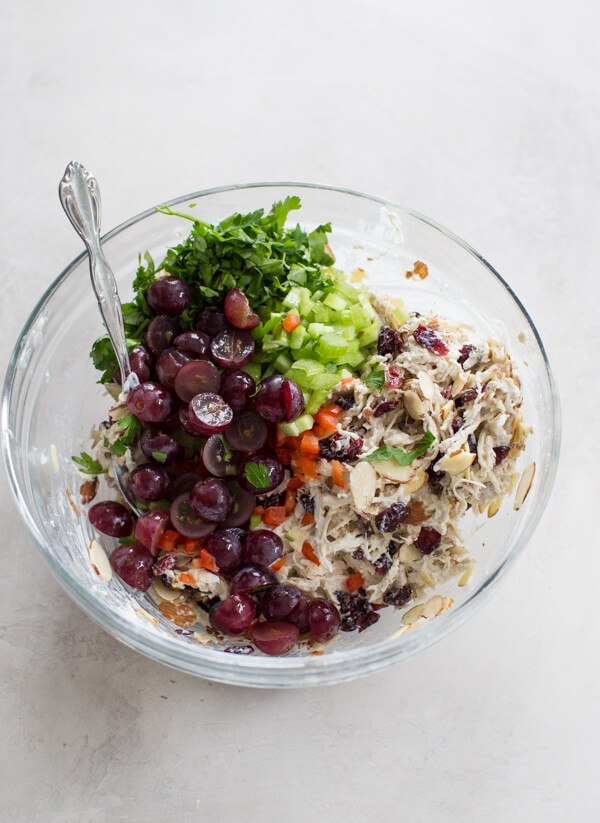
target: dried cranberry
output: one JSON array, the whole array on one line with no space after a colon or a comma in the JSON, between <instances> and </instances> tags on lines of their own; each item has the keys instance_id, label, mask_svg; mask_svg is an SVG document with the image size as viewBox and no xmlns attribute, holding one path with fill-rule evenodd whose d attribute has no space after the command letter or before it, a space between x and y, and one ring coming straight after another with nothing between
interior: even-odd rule
<instances>
[{"instance_id":1,"label":"dried cranberry","mask_svg":"<svg viewBox=\"0 0 600 823\"><path fill-rule=\"evenodd\" d=\"M230 646L224 649L225 652L242 655L248 655L254 653L255 648L249 645L245 645L243 646Z\"/></svg>"},{"instance_id":2,"label":"dried cranberry","mask_svg":"<svg viewBox=\"0 0 600 823\"><path fill-rule=\"evenodd\" d=\"M476 399L478 393L476 389L472 388L464 392L460 397L456 398L455 403L456 408L461 408L466 402L471 402Z\"/></svg>"},{"instance_id":3,"label":"dried cranberry","mask_svg":"<svg viewBox=\"0 0 600 823\"><path fill-rule=\"evenodd\" d=\"M463 346L460 351L460 355L457 361L459 364L463 365L470 356L473 351L475 351L475 346L470 344L466 344L468 345Z\"/></svg>"},{"instance_id":4,"label":"dried cranberry","mask_svg":"<svg viewBox=\"0 0 600 823\"><path fill-rule=\"evenodd\" d=\"M423 554L428 555L432 553L439 545L441 541L441 534L435 529L428 527L422 527L417 538L414 542L414 546Z\"/></svg>"},{"instance_id":5,"label":"dried cranberry","mask_svg":"<svg viewBox=\"0 0 600 823\"><path fill-rule=\"evenodd\" d=\"M354 617L350 614L349 614L341 618L340 630L344 632L350 632L356 630L357 626Z\"/></svg>"},{"instance_id":6,"label":"dried cranberry","mask_svg":"<svg viewBox=\"0 0 600 823\"><path fill-rule=\"evenodd\" d=\"M371 611L365 615L361 617L356 621L359 633L360 633L375 623L380 619L380 615L374 611Z\"/></svg>"},{"instance_id":7,"label":"dried cranberry","mask_svg":"<svg viewBox=\"0 0 600 823\"><path fill-rule=\"evenodd\" d=\"M347 462L355 459L359 455L363 445L363 438L349 438L338 432L331 437L320 441L319 448L319 456L327 460L337 460L341 462Z\"/></svg>"},{"instance_id":8,"label":"dried cranberry","mask_svg":"<svg viewBox=\"0 0 600 823\"><path fill-rule=\"evenodd\" d=\"M507 446L501 446L495 447L493 449L495 456L495 466L498 466L508 455L510 453L511 447Z\"/></svg>"},{"instance_id":9,"label":"dried cranberry","mask_svg":"<svg viewBox=\"0 0 600 823\"><path fill-rule=\"evenodd\" d=\"M284 503L286 494L284 490L283 492L268 495L264 497L260 497L260 505L264 507L265 509L269 507L279 507L284 505Z\"/></svg>"},{"instance_id":10,"label":"dried cranberry","mask_svg":"<svg viewBox=\"0 0 600 823\"><path fill-rule=\"evenodd\" d=\"M359 525L365 537L369 537L373 535L373 529L371 524L369 520L360 519Z\"/></svg>"},{"instance_id":11,"label":"dried cranberry","mask_svg":"<svg viewBox=\"0 0 600 823\"><path fill-rule=\"evenodd\" d=\"M342 396L335 399L334 403L344 410L348 410L354 406L355 402L354 397L350 395Z\"/></svg>"},{"instance_id":12,"label":"dried cranberry","mask_svg":"<svg viewBox=\"0 0 600 823\"><path fill-rule=\"evenodd\" d=\"M378 559L374 561L373 565L376 573L382 575L386 573L390 569L392 562L390 556L384 552Z\"/></svg>"},{"instance_id":13,"label":"dried cranberry","mask_svg":"<svg viewBox=\"0 0 600 823\"><path fill-rule=\"evenodd\" d=\"M165 588L169 589L173 589L173 584L171 580L168 576L167 574L162 574L161 577L161 581L165 587Z\"/></svg>"},{"instance_id":14,"label":"dried cranberry","mask_svg":"<svg viewBox=\"0 0 600 823\"><path fill-rule=\"evenodd\" d=\"M384 595L383 600L385 604L398 607L404 606L405 604L409 602L412 596L412 590L410 585L406 585L401 587L388 590L388 592Z\"/></svg>"},{"instance_id":15,"label":"dried cranberry","mask_svg":"<svg viewBox=\"0 0 600 823\"><path fill-rule=\"evenodd\" d=\"M450 399L452 395L452 388L453 388L452 384L449 384L442 392L442 396L446 399Z\"/></svg>"},{"instance_id":16,"label":"dried cranberry","mask_svg":"<svg viewBox=\"0 0 600 823\"><path fill-rule=\"evenodd\" d=\"M389 412L397 408L400 402L396 400L386 401L378 405L373 412L373 417L376 418L380 417Z\"/></svg>"},{"instance_id":17,"label":"dried cranberry","mask_svg":"<svg viewBox=\"0 0 600 823\"><path fill-rule=\"evenodd\" d=\"M459 431L463 424L463 420L459 417L457 417L452 420L451 427L453 433L455 434Z\"/></svg>"},{"instance_id":18,"label":"dried cranberry","mask_svg":"<svg viewBox=\"0 0 600 823\"><path fill-rule=\"evenodd\" d=\"M403 342L399 332L387 326L382 326L379 333L377 350L379 355L387 355L389 354L393 356L397 353L402 352L404 348Z\"/></svg>"},{"instance_id":19,"label":"dried cranberry","mask_svg":"<svg viewBox=\"0 0 600 823\"><path fill-rule=\"evenodd\" d=\"M358 547L352 554L353 559L360 560L364 559L364 553L362 549Z\"/></svg>"},{"instance_id":20,"label":"dried cranberry","mask_svg":"<svg viewBox=\"0 0 600 823\"><path fill-rule=\"evenodd\" d=\"M310 514L314 515L315 509L315 503L313 498L309 494L305 493L301 493L298 498L300 503L306 512Z\"/></svg>"},{"instance_id":21,"label":"dried cranberry","mask_svg":"<svg viewBox=\"0 0 600 823\"><path fill-rule=\"evenodd\" d=\"M375 519L375 524L380 532L389 533L394 531L409 514L409 508L404 502L398 501L377 515Z\"/></svg>"},{"instance_id":22,"label":"dried cranberry","mask_svg":"<svg viewBox=\"0 0 600 823\"><path fill-rule=\"evenodd\" d=\"M174 569L176 562L176 557L173 555L165 555L153 565L152 569L155 576L159 576L164 574L168 571Z\"/></svg>"},{"instance_id":23,"label":"dried cranberry","mask_svg":"<svg viewBox=\"0 0 600 823\"><path fill-rule=\"evenodd\" d=\"M449 351L448 347L434 331L420 324L413 333L415 341L421 346L431 351L435 354L439 356L447 354Z\"/></svg>"},{"instance_id":24,"label":"dried cranberry","mask_svg":"<svg viewBox=\"0 0 600 823\"><path fill-rule=\"evenodd\" d=\"M349 592L341 591L335 591L335 595L338 601L339 605L339 609L342 614L349 612L351 608L352 600L352 596Z\"/></svg>"},{"instance_id":25,"label":"dried cranberry","mask_svg":"<svg viewBox=\"0 0 600 823\"><path fill-rule=\"evenodd\" d=\"M394 389L399 388L402 382L404 375L403 371L396 365L392 363L385 370L385 379L388 385Z\"/></svg>"},{"instance_id":26,"label":"dried cranberry","mask_svg":"<svg viewBox=\"0 0 600 823\"><path fill-rule=\"evenodd\" d=\"M467 442L468 448L471 453L477 453L477 440L474 434L472 433L468 435Z\"/></svg>"}]
</instances>

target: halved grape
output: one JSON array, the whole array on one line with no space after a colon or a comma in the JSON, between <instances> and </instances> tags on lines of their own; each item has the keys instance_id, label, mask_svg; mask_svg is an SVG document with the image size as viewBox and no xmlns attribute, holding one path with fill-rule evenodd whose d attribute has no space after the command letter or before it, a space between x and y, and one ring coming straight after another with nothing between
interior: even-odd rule
<instances>
[{"instance_id":1,"label":"halved grape","mask_svg":"<svg viewBox=\"0 0 600 823\"><path fill-rule=\"evenodd\" d=\"M203 436L200 432L193 428L189 421L189 404L184 404L179 407L178 412L178 417L181 428L186 434L196 438L199 438Z\"/></svg>"},{"instance_id":2,"label":"halved grape","mask_svg":"<svg viewBox=\"0 0 600 823\"><path fill-rule=\"evenodd\" d=\"M170 525L170 519L169 514L161 510L157 510L147 512L140 517L135 524L134 535L137 542L149 551L155 556L159 553L158 543L163 533Z\"/></svg>"},{"instance_id":3,"label":"halved grape","mask_svg":"<svg viewBox=\"0 0 600 823\"><path fill-rule=\"evenodd\" d=\"M231 513L225 521L221 524L221 528L227 529L244 525L248 523L256 504L256 497L241 487L237 481L233 481L227 484L234 498L234 503Z\"/></svg>"},{"instance_id":4,"label":"halved grape","mask_svg":"<svg viewBox=\"0 0 600 823\"><path fill-rule=\"evenodd\" d=\"M160 355L163 351L172 346L174 340L180 332L180 327L178 321L164 314L156 317L150 321L146 334L146 343L151 352L156 356Z\"/></svg>"},{"instance_id":5,"label":"halved grape","mask_svg":"<svg viewBox=\"0 0 600 823\"><path fill-rule=\"evenodd\" d=\"M188 425L198 433L209 435L221 432L230 424L233 417L233 411L218 394L210 392L204 392L195 396L190 402L188 408Z\"/></svg>"},{"instance_id":6,"label":"halved grape","mask_svg":"<svg viewBox=\"0 0 600 823\"><path fill-rule=\"evenodd\" d=\"M197 330L205 333L211 338L215 337L218 333L229 327L227 320L222 312L207 309L200 312L197 318L196 325Z\"/></svg>"},{"instance_id":7,"label":"halved grape","mask_svg":"<svg viewBox=\"0 0 600 823\"><path fill-rule=\"evenodd\" d=\"M248 300L239 288L235 287L228 292L224 302L224 310L227 320L235 327L239 329L252 329L260 323L260 317L251 311Z\"/></svg>"},{"instance_id":8,"label":"halved grape","mask_svg":"<svg viewBox=\"0 0 600 823\"><path fill-rule=\"evenodd\" d=\"M96 504L90 508L88 515L90 521L94 527L104 534L114 537L125 537L131 534L133 527L133 518L130 510L117 501L104 501Z\"/></svg>"},{"instance_id":9,"label":"halved grape","mask_svg":"<svg viewBox=\"0 0 600 823\"><path fill-rule=\"evenodd\" d=\"M127 406L132 413L141 420L152 423L162 422L168 419L175 409L173 398L169 391L158 383L149 381L141 384L130 392L127 398Z\"/></svg>"},{"instance_id":10,"label":"halved grape","mask_svg":"<svg viewBox=\"0 0 600 823\"><path fill-rule=\"evenodd\" d=\"M211 353L213 358L220 366L230 369L239 369L248 363L254 354L255 346L254 341L249 332L242 329L228 328L218 333L211 341Z\"/></svg>"},{"instance_id":11,"label":"halved grape","mask_svg":"<svg viewBox=\"0 0 600 823\"><path fill-rule=\"evenodd\" d=\"M261 604L262 611L266 619L270 621L288 620L291 613L300 602L302 594L299 589L290 584L280 584L266 591L263 597Z\"/></svg>"},{"instance_id":12,"label":"halved grape","mask_svg":"<svg viewBox=\"0 0 600 823\"><path fill-rule=\"evenodd\" d=\"M249 409L235 415L232 421L225 431L224 436L229 444L235 449L244 452L256 451L262 448L267 440L268 430L267 425L261 416L253 410Z\"/></svg>"},{"instance_id":13,"label":"halved grape","mask_svg":"<svg viewBox=\"0 0 600 823\"><path fill-rule=\"evenodd\" d=\"M182 366L176 374L174 384L175 392L181 400L188 403L197 395L201 393L218 393L221 382L221 377L216 367L211 363L205 360L194 360Z\"/></svg>"},{"instance_id":14,"label":"halved grape","mask_svg":"<svg viewBox=\"0 0 600 823\"><path fill-rule=\"evenodd\" d=\"M134 347L130 353L130 361L132 369L142 383L149 381L152 375L152 371L155 365L155 357L146 346L141 344Z\"/></svg>"},{"instance_id":15,"label":"halved grape","mask_svg":"<svg viewBox=\"0 0 600 823\"><path fill-rule=\"evenodd\" d=\"M156 373L160 383L170 389L174 387L175 378L181 368L190 361L190 356L174 347L170 347L162 352L159 356L156 365Z\"/></svg>"},{"instance_id":16,"label":"halved grape","mask_svg":"<svg viewBox=\"0 0 600 823\"><path fill-rule=\"evenodd\" d=\"M284 395L284 378L280 375L274 375L264 378L261 383L259 391L254 400L255 407L258 413L266 420L270 422L283 422L286 418L286 409Z\"/></svg>"},{"instance_id":17,"label":"halved grape","mask_svg":"<svg viewBox=\"0 0 600 823\"><path fill-rule=\"evenodd\" d=\"M287 621L292 623L298 627L300 634L303 634L309 631L309 624L308 609L313 599L307 594L301 591L301 597L298 603L292 610L287 617Z\"/></svg>"},{"instance_id":18,"label":"halved grape","mask_svg":"<svg viewBox=\"0 0 600 823\"><path fill-rule=\"evenodd\" d=\"M209 473L216 477L224 477L237 474L240 457L238 452L231 452L231 449L226 448L223 438L225 434L216 434L208 437L202 449L202 459L204 466Z\"/></svg>"},{"instance_id":19,"label":"halved grape","mask_svg":"<svg viewBox=\"0 0 600 823\"><path fill-rule=\"evenodd\" d=\"M205 356L209 353L210 347L210 338L206 333L197 331L187 331L177 336L174 341L174 344L177 349L195 357Z\"/></svg>"},{"instance_id":20,"label":"halved grape","mask_svg":"<svg viewBox=\"0 0 600 823\"><path fill-rule=\"evenodd\" d=\"M245 563L261 566L269 566L277 560L282 555L283 549L283 543L281 538L272 531L265 529L256 529L249 532L245 540L243 548L243 557Z\"/></svg>"},{"instance_id":21,"label":"halved grape","mask_svg":"<svg viewBox=\"0 0 600 823\"><path fill-rule=\"evenodd\" d=\"M264 653L273 656L280 656L291 650L297 642L299 637L299 630L297 626L288 622L279 621L277 622L265 622L257 623L252 630L252 638L258 649Z\"/></svg>"},{"instance_id":22,"label":"halved grape","mask_svg":"<svg viewBox=\"0 0 600 823\"><path fill-rule=\"evenodd\" d=\"M214 531L217 524L208 522L203 520L195 514L190 504L190 497L189 493L185 493L178 496L171 505L170 510L170 515L171 521L175 529L185 537L196 539L204 537Z\"/></svg>"},{"instance_id":23,"label":"halved grape","mask_svg":"<svg viewBox=\"0 0 600 823\"><path fill-rule=\"evenodd\" d=\"M210 619L214 628L223 633L230 635L240 635L245 633L252 623L256 614L256 604L247 593L239 593L230 596L222 602L214 606L210 614Z\"/></svg>"},{"instance_id":24,"label":"halved grape","mask_svg":"<svg viewBox=\"0 0 600 823\"><path fill-rule=\"evenodd\" d=\"M152 566L154 561L153 556L144 548L135 543L128 546L118 546L112 553L110 557L110 564L117 575L127 584L142 591L146 591L150 586L153 580Z\"/></svg>"},{"instance_id":25,"label":"halved grape","mask_svg":"<svg viewBox=\"0 0 600 823\"><path fill-rule=\"evenodd\" d=\"M308 607L308 619L310 631L313 639L319 642L324 642L334 637L340 631L340 617L337 608L330 602L320 598L312 600Z\"/></svg>"},{"instance_id":26,"label":"halved grape","mask_svg":"<svg viewBox=\"0 0 600 823\"><path fill-rule=\"evenodd\" d=\"M245 372L240 370L236 370L225 373L222 378L219 392L225 401L230 405L234 412L240 412L248 406L252 397L256 390L256 384L253 378Z\"/></svg>"},{"instance_id":27,"label":"halved grape","mask_svg":"<svg viewBox=\"0 0 600 823\"><path fill-rule=\"evenodd\" d=\"M129 490L134 498L145 501L156 501L161 499L167 497L170 487L170 477L164 469L154 465L148 464L142 464L134 469L129 475L127 479Z\"/></svg>"},{"instance_id":28,"label":"halved grape","mask_svg":"<svg viewBox=\"0 0 600 823\"><path fill-rule=\"evenodd\" d=\"M242 560L242 545L239 539L231 532L227 530L215 531L206 538L203 548L207 552L213 557L221 575L228 576L234 574L240 567Z\"/></svg>"},{"instance_id":29,"label":"halved grape","mask_svg":"<svg viewBox=\"0 0 600 823\"><path fill-rule=\"evenodd\" d=\"M146 298L150 306L158 313L170 316L179 316L191 305L191 292L187 283L179 278L174 276L163 276L156 279L148 288L146 292Z\"/></svg>"},{"instance_id":30,"label":"halved grape","mask_svg":"<svg viewBox=\"0 0 600 823\"><path fill-rule=\"evenodd\" d=\"M170 498L173 500L180 495L190 491L204 476L198 473L192 472L185 472L185 473L177 477L172 481Z\"/></svg>"},{"instance_id":31,"label":"halved grape","mask_svg":"<svg viewBox=\"0 0 600 823\"><path fill-rule=\"evenodd\" d=\"M304 412L304 399L302 391L296 382L286 377L283 386L283 392L285 411L285 421L289 422Z\"/></svg>"},{"instance_id":32,"label":"halved grape","mask_svg":"<svg viewBox=\"0 0 600 823\"><path fill-rule=\"evenodd\" d=\"M276 577L270 569L258 566L246 566L236 573L231 581L230 590L232 594L241 592L254 593L258 590L262 590L277 583Z\"/></svg>"},{"instance_id":33,"label":"halved grape","mask_svg":"<svg viewBox=\"0 0 600 823\"><path fill-rule=\"evenodd\" d=\"M214 478L198 481L189 494L190 504L195 514L207 521L216 523L224 521L232 511L233 505L233 495L224 483Z\"/></svg>"},{"instance_id":34,"label":"halved grape","mask_svg":"<svg viewBox=\"0 0 600 823\"><path fill-rule=\"evenodd\" d=\"M184 450L180 443L168 434L161 432L153 433L150 429L146 429L142 434L140 441L142 451L147 458L164 465L170 465L181 459L182 459Z\"/></svg>"},{"instance_id":35,"label":"halved grape","mask_svg":"<svg viewBox=\"0 0 600 823\"><path fill-rule=\"evenodd\" d=\"M278 459L269 452L260 452L249 455L243 462L240 473L240 482L244 488L257 494L263 494L271 491L277 487L283 482L285 475L285 469Z\"/></svg>"}]
</instances>

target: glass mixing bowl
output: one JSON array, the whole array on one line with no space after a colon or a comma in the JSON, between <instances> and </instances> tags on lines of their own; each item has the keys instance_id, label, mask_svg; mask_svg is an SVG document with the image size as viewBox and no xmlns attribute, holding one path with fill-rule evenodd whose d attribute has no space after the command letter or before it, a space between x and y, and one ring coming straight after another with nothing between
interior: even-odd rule
<instances>
[{"instance_id":1,"label":"glass mixing bowl","mask_svg":"<svg viewBox=\"0 0 600 823\"><path fill-rule=\"evenodd\" d=\"M292 652L282 658L224 653L217 643L203 644L164 619L149 596L127 589L115 575L106 583L93 569L88 550L92 534L87 517L79 511L79 476L70 457L89 447L90 428L104 418L108 402L88 355L93 341L103 332L84 253L71 263L42 297L23 329L7 371L2 409L4 455L17 504L26 525L56 578L85 613L120 641L158 661L188 673L232 684L269 687L291 687L339 682L378 671L428 648L462 623L471 614L527 544L546 505L554 479L559 449L559 406L555 385L541 340L529 316L509 287L484 259L459 238L427 218L401 206L352 191L294 183L277 183L227 187L195 193L170 202L180 210L195 202L194 216L215 223L234 211L249 212L296 193L302 197L302 209L290 216L310 229L329 220L334 228L330 239L338 267L348 272L361 267L367 274L369 283L395 297L402 297L409 310L437 312L455 321L473 326L481 336L502 336L517 366L524 393L523 414L533 429L519 468L535 461L537 469L531 491L519 512L508 499L494 518L467 516L464 522L465 546L477 561L469 584L461 588L455 582L442 586L440 593L455 600L451 609L407 632L398 634L403 610L383 609L380 621L364 633L343 633L319 655ZM139 254L148 250L156 260L190 231L189 221L147 210L105 235L104 248L114 270L122 299L128 301ZM417 259L428 263L429 275L424 281L404 277ZM113 540L99 536L110 551Z\"/></svg>"}]
</instances>

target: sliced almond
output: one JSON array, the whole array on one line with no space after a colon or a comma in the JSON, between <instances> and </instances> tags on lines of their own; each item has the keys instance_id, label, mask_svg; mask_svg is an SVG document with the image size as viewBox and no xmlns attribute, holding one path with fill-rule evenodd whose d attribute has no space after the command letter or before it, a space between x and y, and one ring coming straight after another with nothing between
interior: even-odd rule
<instances>
[{"instance_id":1,"label":"sliced almond","mask_svg":"<svg viewBox=\"0 0 600 823\"><path fill-rule=\"evenodd\" d=\"M421 553L416 549L412 543L404 543L400 549L398 555L400 562L405 563L411 563L420 561L423 557Z\"/></svg>"},{"instance_id":2,"label":"sliced almond","mask_svg":"<svg viewBox=\"0 0 600 823\"><path fill-rule=\"evenodd\" d=\"M408 525L419 525L429 519L430 515L426 510L424 504L421 500L412 500L408 505L409 513L403 522Z\"/></svg>"},{"instance_id":3,"label":"sliced almond","mask_svg":"<svg viewBox=\"0 0 600 823\"><path fill-rule=\"evenodd\" d=\"M409 482L404 485L404 495L409 495L421 489L428 481L428 476L426 472L418 468Z\"/></svg>"},{"instance_id":4,"label":"sliced almond","mask_svg":"<svg viewBox=\"0 0 600 823\"><path fill-rule=\"evenodd\" d=\"M404 397L404 405L407 413L413 420L420 420L424 418L426 414L425 406L415 391L410 390L405 392Z\"/></svg>"},{"instance_id":5,"label":"sliced almond","mask_svg":"<svg viewBox=\"0 0 600 823\"><path fill-rule=\"evenodd\" d=\"M447 454L436 463L435 471L445 471L452 476L456 476L464 472L475 460L476 454L465 451L460 451L453 454Z\"/></svg>"},{"instance_id":6,"label":"sliced almond","mask_svg":"<svg viewBox=\"0 0 600 823\"><path fill-rule=\"evenodd\" d=\"M98 576L103 580L107 582L111 580L113 575L109 559L100 543L96 540L92 540L89 547L89 556L91 564Z\"/></svg>"},{"instance_id":7,"label":"sliced almond","mask_svg":"<svg viewBox=\"0 0 600 823\"><path fill-rule=\"evenodd\" d=\"M498 511L501 505L503 500L503 496L500 496L489 504L487 510L487 517L490 518L494 516Z\"/></svg>"},{"instance_id":8,"label":"sliced almond","mask_svg":"<svg viewBox=\"0 0 600 823\"><path fill-rule=\"evenodd\" d=\"M57 475L60 471L60 461L57 449L55 444L51 444L49 452L50 454L50 460L54 470Z\"/></svg>"},{"instance_id":9,"label":"sliced almond","mask_svg":"<svg viewBox=\"0 0 600 823\"><path fill-rule=\"evenodd\" d=\"M416 473L414 469L410 466L400 466L394 459L388 460L373 460L370 464L364 463L361 465L371 465L376 472L382 476L395 482L403 484L407 483L413 479Z\"/></svg>"},{"instance_id":10,"label":"sliced almond","mask_svg":"<svg viewBox=\"0 0 600 823\"><path fill-rule=\"evenodd\" d=\"M458 580L458 586L463 587L467 584L473 572L473 567L469 567Z\"/></svg>"},{"instance_id":11,"label":"sliced almond","mask_svg":"<svg viewBox=\"0 0 600 823\"><path fill-rule=\"evenodd\" d=\"M453 383L452 390L452 396L454 397L461 392L466 385L468 381L468 375L464 374L459 374L455 379Z\"/></svg>"},{"instance_id":12,"label":"sliced almond","mask_svg":"<svg viewBox=\"0 0 600 823\"><path fill-rule=\"evenodd\" d=\"M460 557L464 556L469 553L464 547L456 545L448 547L447 551L454 557Z\"/></svg>"},{"instance_id":13,"label":"sliced almond","mask_svg":"<svg viewBox=\"0 0 600 823\"><path fill-rule=\"evenodd\" d=\"M93 500L96 495L99 481L97 476L92 479L84 481L80 487L80 497L82 505L87 505Z\"/></svg>"},{"instance_id":14,"label":"sliced almond","mask_svg":"<svg viewBox=\"0 0 600 823\"><path fill-rule=\"evenodd\" d=\"M422 609L421 616L430 619L440 614L444 609L444 598L440 595L435 595L425 602L424 608Z\"/></svg>"},{"instance_id":15,"label":"sliced almond","mask_svg":"<svg viewBox=\"0 0 600 823\"><path fill-rule=\"evenodd\" d=\"M421 578L425 586L429 588L433 588L435 586L435 582L432 576L427 569L422 569L421 574Z\"/></svg>"},{"instance_id":16,"label":"sliced almond","mask_svg":"<svg viewBox=\"0 0 600 823\"><path fill-rule=\"evenodd\" d=\"M358 511L363 511L365 507L372 503L376 490L377 474L370 462L360 462L350 471L350 489L353 499L355 507Z\"/></svg>"},{"instance_id":17,"label":"sliced almond","mask_svg":"<svg viewBox=\"0 0 600 823\"><path fill-rule=\"evenodd\" d=\"M407 624L412 623L421 617L423 609L425 604L420 603L416 605L403 614L402 621L403 624Z\"/></svg>"},{"instance_id":18,"label":"sliced almond","mask_svg":"<svg viewBox=\"0 0 600 823\"><path fill-rule=\"evenodd\" d=\"M417 373L417 377L419 384L422 393L425 398L430 400L434 397L436 388L430 376L424 371L422 370Z\"/></svg>"},{"instance_id":19,"label":"sliced almond","mask_svg":"<svg viewBox=\"0 0 600 823\"><path fill-rule=\"evenodd\" d=\"M159 604L159 609L165 618L182 628L190 628L197 620L196 612L190 606L183 604L177 604L172 602L164 601Z\"/></svg>"},{"instance_id":20,"label":"sliced almond","mask_svg":"<svg viewBox=\"0 0 600 823\"><path fill-rule=\"evenodd\" d=\"M152 585L153 590L160 599L171 602L179 599L182 595L181 589L167 588L159 577L154 577Z\"/></svg>"},{"instance_id":21,"label":"sliced almond","mask_svg":"<svg viewBox=\"0 0 600 823\"><path fill-rule=\"evenodd\" d=\"M515 493L514 510L518 511L523 504L530 490L535 473L535 462L532 462L523 472Z\"/></svg>"}]
</instances>

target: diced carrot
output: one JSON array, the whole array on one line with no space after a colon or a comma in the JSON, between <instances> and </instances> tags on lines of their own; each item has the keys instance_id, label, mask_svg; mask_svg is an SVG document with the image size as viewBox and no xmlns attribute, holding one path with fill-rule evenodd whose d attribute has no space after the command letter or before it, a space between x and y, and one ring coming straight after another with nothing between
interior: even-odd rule
<instances>
[{"instance_id":1,"label":"diced carrot","mask_svg":"<svg viewBox=\"0 0 600 823\"><path fill-rule=\"evenodd\" d=\"M276 430L276 447L280 447L284 445L287 438L287 437L281 430L279 426L280 425L277 425Z\"/></svg>"},{"instance_id":2,"label":"diced carrot","mask_svg":"<svg viewBox=\"0 0 600 823\"><path fill-rule=\"evenodd\" d=\"M257 505L253 511L253 515L257 515L260 516L264 515L265 511L264 507L260 505L258 507Z\"/></svg>"},{"instance_id":3,"label":"diced carrot","mask_svg":"<svg viewBox=\"0 0 600 823\"><path fill-rule=\"evenodd\" d=\"M347 377L349 378L345 378L340 381L341 385L345 385L353 381L355 379L352 377Z\"/></svg>"},{"instance_id":4,"label":"diced carrot","mask_svg":"<svg viewBox=\"0 0 600 823\"><path fill-rule=\"evenodd\" d=\"M310 453L315 455L319 453L319 442L317 438L312 433L307 431L303 433L300 447L302 452Z\"/></svg>"},{"instance_id":5,"label":"diced carrot","mask_svg":"<svg viewBox=\"0 0 600 823\"><path fill-rule=\"evenodd\" d=\"M192 567L197 569L202 568L202 560L200 556L198 557L194 557L192 560Z\"/></svg>"},{"instance_id":6,"label":"diced carrot","mask_svg":"<svg viewBox=\"0 0 600 823\"><path fill-rule=\"evenodd\" d=\"M314 436L320 439L327 436L330 432L325 431L321 426L315 423L312 428L312 432Z\"/></svg>"},{"instance_id":7,"label":"diced carrot","mask_svg":"<svg viewBox=\"0 0 600 823\"><path fill-rule=\"evenodd\" d=\"M288 487L286 491L284 506L287 514L290 515L293 511L295 507L296 501L296 494L294 490Z\"/></svg>"},{"instance_id":8,"label":"diced carrot","mask_svg":"<svg viewBox=\"0 0 600 823\"><path fill-rule=\"evenodd\" d=\"M280 447L276 447L275 452L279 461L285 466L289 466L291 462L293 452L290 448Z\"/></svg>"},{"instance_id":9,"label":"diced carrot","mask_svg":"<svg viewBox=\"0 0 600 823\"><path fill-rule=\"evenodd\" d=\"M300 478L296 477L292 477L288 483L288 489L298 490L300 488L304 485L304 481Z\"/></svg>"},{"instance_id":10,"label":"diced carrot","mask_svg":"<svg viewBox=\"0 0 600 823\"><path fill-rule=\"evenodd\" d=\"M342 464L336 460L331 461L333 483L340 488L344 488L344 474Z\"/></svg>"},{"instance_id":11,"label":"diced carrot","mask_svg":"<svg viewBox=\"0 0 600 823\"><path fill-rule=\"evenodd\" d=\"M286 559L282 557L281 557L272 564L270 568L275 571L279 571L285 564L286 563Z\"/></svg>"},{"instance_id":12,"label":"diced carrot","mask_svg":"<svg viewBox=\"0 0 600 823\"><path fill-rule=\"evenodd\" d=\"M180 582L184 583L185 584L195 584L196 582L195 578L193 575L186 573L181 573L180 576Z\"/></svg>"},{"instance_id":13,"label":"diced carrot","mask_svg":"<svg viewBox=\"0 0 600 823\"><path fill-rule=\"evenodd\" d=\"M334 432L337 428L337 416L328 413L322 410L321 410L314 415L315 421L324 431L327 434Z\"/></svg>"},{"instance_id":14,"label":"diced carrot","mask_svg":"<svg viewBox=\"0 0 600 823\"><path fill-rule=\"evenodd\" d=\"M202 568L206 569L213 572L218 573L219 569L213 556L209 552L202 548L200 557L201 561Z\"/></svg>"},{"instance_id":15,"label":"diced carrot","mask_svg":"<svg viewBox=\"0 0 600 823\"><path fill-rule=\"evenodd\" d=\"M305 526L314 524L315 523L315 519L313 515L309 512L306 512L303 516L301 521L301 525Z\"/></svg>"},{"instance_id":16,"label":"diced carrot","mask_svg":"<svg viewBox=\"0 0 600 823\"><path fill-rule=\"evenodd\" d=\"M185 548L184 549L185 553L190 554L197 554L200 550L201 546L200 541L201 540L189 538L185 538L184 543Z\"/></svg>"},{"instance_id":17,"label":"diced carrot","mask_svg":"<svg viewBox=\"0 0 600 823\"><path fill-rule=\"evenodd\" d=\"M360 572L356 572L356 573L350 576L346 580L346 585L349 592L351 593L355 592L364 585L364 578Z\"/></svg>"},{"instance_id":18,"label":"diced carrot","mask_svg":"<svg viewBox=\"0 0 600 823\"><path fill-rule=\"evenodd\" d=\"M317 479L318 475L313 457L307 453L297 452L292 459L292 465L297 473L313 479Z\"/></svg>"},{"instance_id":19,"label":"diced carrot","mask_svg":"<svg viewBox=\"0 0 600 823\"><path fill-rule=\"evenodd\" d=\"M157 547L166 551L174 551L177 546L184 541L183 536L178 532L174 530L167 530L162 534Z\"/></svg>"},{"instance_id":20,"label":"diced carrot","mask_svg":"<svg viewBox=\"0 0 600 823\"><path fill-rule=\"evenodd\" d=\"M299 325L301 321L299 316L290 312L287 316L282 322L282 326L286 332L290 333Z\"/></svg>"},{"instance_id":21,"label":"diced carrot","mask_svg":"<svg viewBox=\"0 0 600 823\"><path fill-rule=\"evenodd\" d=\"M334 416L338 416L341 411L341 407L337 405L333 404L329 404L321 407L319 411Z\"/></svg>"},{"instance_id":22,"label":"diced carrot","mask_svg":"<svg viewBox=\"0 0 600 823\"><path fill-rule=\"evenodd\" d=\"M304 556L316 565L320 565L320 562L311 544L307 541L304 541L302 548L302 552Z\"/></svg>"},{"instance_id":23,"label":"diced carrot","mask_svg":"<svg viewBox=\"0 0 600 823\"><path fill-rule=\"evenodd\" d=\"M271 506L266 509L263 516L263 524L269 526L279 526L284 522L288 515L285 506Z\"/></svg>"}]
</instances>

